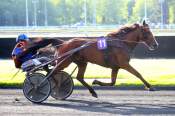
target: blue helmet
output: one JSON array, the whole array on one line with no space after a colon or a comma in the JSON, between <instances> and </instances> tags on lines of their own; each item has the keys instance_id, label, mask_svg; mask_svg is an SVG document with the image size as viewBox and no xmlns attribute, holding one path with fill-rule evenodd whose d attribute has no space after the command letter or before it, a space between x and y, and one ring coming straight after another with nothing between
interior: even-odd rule
<instances>
[{"instance_id":1,"label":"blue helmet","mask_svg":"<svg viewBox=\"0 0 175 116\"><path fill-rule=\"evenodd\" d=\"M18 37L16 38L16 42L23 41L28 41L29 40L28 36L24 34L22 34L18 35Z\"/></svg>"}]
</instances>

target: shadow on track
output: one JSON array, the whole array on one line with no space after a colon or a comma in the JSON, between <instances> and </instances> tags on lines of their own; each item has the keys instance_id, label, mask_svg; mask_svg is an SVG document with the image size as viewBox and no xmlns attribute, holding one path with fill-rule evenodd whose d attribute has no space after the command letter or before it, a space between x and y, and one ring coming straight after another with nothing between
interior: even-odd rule
<instances>
[{"instance_id":1,"label":"shadow on track","mask_svg":"<svg viewBox=\"0 0 175 116\"><path fill-rule=\"evenodd\" d=\"M71 99L64 101L66 103L60 102L62 103L43 103L39 105L46 106L56 107L63 108L72 109L80 111L84 111L97 113L101 113L118 114L122 115L139 114L146 114L144 115L153 114L175 114L175 104L167 104L169 105L163 104L165 105L159 104L154 104L134 103L115 103L99 101L100 100L96 101L89 100L91 101L85 100L80 100Z\"/></svg>"}]
</instances>

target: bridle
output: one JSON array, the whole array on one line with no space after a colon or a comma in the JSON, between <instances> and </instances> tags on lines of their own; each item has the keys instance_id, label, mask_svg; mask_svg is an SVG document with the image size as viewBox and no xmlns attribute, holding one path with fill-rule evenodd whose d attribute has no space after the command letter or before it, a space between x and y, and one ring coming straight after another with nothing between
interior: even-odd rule
<instances>
[{"instance_id":1,"label":"bridle","mask_svg":"<svg viewBox=\"0 0 175 116\"><path fill-rule=\"evenodd\" d=\"M150 33L150 32L145 29L149 29L149 27L141 27L141 32L143 36L143 40L147 39L147 38Z\"/></svg>"}]
</instances>

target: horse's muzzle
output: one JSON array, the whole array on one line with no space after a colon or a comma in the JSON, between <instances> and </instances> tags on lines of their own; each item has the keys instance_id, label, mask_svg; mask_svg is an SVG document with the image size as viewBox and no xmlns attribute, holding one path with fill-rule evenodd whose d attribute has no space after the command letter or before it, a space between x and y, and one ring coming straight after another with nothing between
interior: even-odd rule
<instances>
[{"instance_id":1,"label":"horse's muzzle","mask_svg":"<svg viewBox=\"0 0 175 116\"><path fill-rule=\"evenodd\" d=\"M151 45L149 47L150 50L154 50L158 48L159 45L156 41Z\"/></svg>"},{"instance_id":2,"label":"horse's muzzle","mask_svg":"<svg viewBox=\"0 0 175 116\"><path fill-rule=\"evenodd\" d=\"M154 49L157 49L159 45L160 44L157 43L153 44Z\"/></svg>"}]
</instances>

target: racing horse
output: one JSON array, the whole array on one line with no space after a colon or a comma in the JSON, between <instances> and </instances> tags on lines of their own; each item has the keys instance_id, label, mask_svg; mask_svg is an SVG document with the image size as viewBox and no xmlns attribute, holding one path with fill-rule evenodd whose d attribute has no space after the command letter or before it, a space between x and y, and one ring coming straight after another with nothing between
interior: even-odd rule
<instances>
[{"instance_id":1,"label":"racing horse","mask_svg":"<svg viewBox=\"0 0 175 116\"><path fill-rule=\"evenodd\" d=\"M149 49L150 50L155 50L158 46L158 44L155 38L150 30L149 26L144 20L142 24L135 24L124 26L115 31L108 34L104 37L102 38L105 38L107 44L107 48L104 50L99 50L97 45L98 41L97 42L98 38L89 39L87 38L74 38L64 42L58 49L59 53L59 54L63 54L72 50L78 48L82 46L86 46L71 55L64 60L58 68L57 66L57 70L62 70L67 67L68 67L70 63L74 62L78 67L77 80L79 80L89 91L92 95L93 97L97 97L97 95L93 88L87 84L84 80L84 75L87 65L88 62L103 66L103 67L107 67L112 69L111 76L111 82L109 83L103 82L96 80L94 80L92 84L96 84L102 86L112 86L115 84L117 76L119 69L123 69L129 72L139 78L144 84L146 89L150 90L154 90L154 89L142 76L138 71L129 64L130 58L130 54L138 44L139 43L144 43Z\"/></svg>"}]
</instances>

